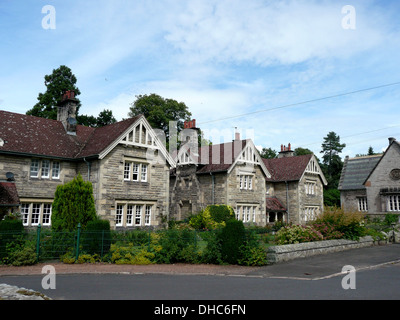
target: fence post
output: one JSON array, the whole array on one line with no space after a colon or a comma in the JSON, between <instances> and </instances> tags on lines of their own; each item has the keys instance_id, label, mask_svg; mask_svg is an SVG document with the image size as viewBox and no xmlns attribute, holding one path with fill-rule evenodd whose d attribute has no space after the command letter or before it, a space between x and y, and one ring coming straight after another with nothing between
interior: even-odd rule
<instances>
[{"instance_id":1,"label":"fence post","mask_svg":"<svg viewBox=\"0 0 400 320\"><path fill-rule=\"evenodd\" d=\"M79 222L78 226L77 235L76 253L76 260L78 260L79 255L79 251L80 237L81 229L81 225Z\"/></svg>"},{"instance_id":2,"label":"fence post","mask_svg":"<svg viewBox=\"0 0 400 320\"><path fill-rule=\"evenodd\" d=\"M102 230L102 234L101 249L101 259L103 258L104 248L104 229Z\"/></svg>"},{"instance_id":3,"label":"fence post","mask_svg":"<svg viewBox=\"0 0 400 320\"><path fill-rule=\"evenodd\" d=\"M37 227L37 231L36 248L36 252L37 262L39 261L40 249L40 238L41 230L41 226L40 223Z\"/></svg>"}]
</instances>

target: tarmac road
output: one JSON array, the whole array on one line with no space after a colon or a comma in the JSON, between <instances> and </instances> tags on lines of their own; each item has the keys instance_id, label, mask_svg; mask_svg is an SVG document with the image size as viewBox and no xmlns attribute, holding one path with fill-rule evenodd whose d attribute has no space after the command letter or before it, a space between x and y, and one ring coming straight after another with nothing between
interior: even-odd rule
<instances>
[{"instance_id":1,"label":"tarmac road","mask_svg":"<svg viewBox=\"0 0 400 320\"><path fill-rule=\"evenodd\" d=\"M158 300L166 301L181 300L232 300L239 301L276 299L281 300L293 299L298 300L349 300L367 299L400 300L400 244L393 244L351 250L295 260L289 262L261 267L250 267L197 265L135 266L98 265L72 265L54 264L56 269L56 289L43 290L42 280L45 275L41 273L41 265L20 268L0 267L0 283L19 286L38 291L55 300ZM354 278L350 279L348 273L341 273L344 266L354 266ZM346 284L354 284L355 288L344 289L342 285L347 276Z\"/></svg>"}]
</instances>

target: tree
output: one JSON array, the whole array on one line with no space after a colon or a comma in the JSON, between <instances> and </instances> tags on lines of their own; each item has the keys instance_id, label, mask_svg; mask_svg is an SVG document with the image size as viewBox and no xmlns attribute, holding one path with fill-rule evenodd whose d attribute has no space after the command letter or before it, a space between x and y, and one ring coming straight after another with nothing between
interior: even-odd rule
<instances>
[{"instance_id":1,"label":"tree","mask_svg":"<svg viewBox=\"0 0 400 320\"><path fill-rule=\"evenodd\" d=\"M62 95L69 90L73 90L76 98L80 94L80 90L76 85L77 80L75 76L72 72L67 66L62 65L58 68L53 70L52 74L44 76L45 81L44 83L47 89L45 93L39 93L38 98L38 103L35 104L32 109L28 110L25 114L39 117L56 120L57 118L57 105L60 103ZM77 107L77 115L80 105L80 101Z\"/></svg>"},{"instance_id":2,"label":"tree","mask_svg":"<svg viewBox=\"0 0 400 320\"><path fill-rule=\"evenodd\" d=\"M100 127L108 125L116 122L116 120L112 113L112 111L107 109L105 109L101 112L100 112L97 118L93 116L83 115L81 115L77 116L77 120L79 124L86 126L93 127Z\"/></svg>"},{"instance_id":3,"label":"tree","mask_svg":"<svg viewBox=\"0 0 400 320\"><path fill-rule=\"evenodd\" d=\"M177 121L177 129L179 133L184 127L184 121L190 120L192 115L189 111L187 106L182 102L178 102L172 99L166 99L154 93L149 95L140 95L136 96L136 100L131 104L130 111L128 114L129 117L133 117L138 115L143 114L153 128L157 128L163 130L166 135L167 141L169 137L169 125L170 121Z\"/></svg>"},{"instance_id":4,"label":"tree","mask_svg":"<svg viewBox=\"0 0 400 320\"><path fill-rule=\"evenodd\" d=\"M336 188L338 185L343 164L343 163L339 155L342 151L346 144L340 144L340 137L334 132L329 132L327 136L324 138L324 142L322 144L322 151L319 153L323 153L323 158L322 169L328 181L328 188L332 187Z\"/></svg>"},{"instance_id":5,"label":"tree","mask_svg":"<svg viewBox=\"0 0 400 320\"><path fill-rule=\"evenodd\" d=\"M296 148L294 152L294 155L297 156L305 155L309 154L313 154L313 151L309 150L311 149L304 148L298 147L300 148Z\"/></svg>"},{"instance_id":6,"label":"tree","mask_svg":"<svg viewBox=\"0 0 400 320\"><path fill-rule=\"evenodd\" d=\"M53 203L51 221L52 219L52 229L56 231L75 231L79 223L84 230L89 221L96 220L96 215L92 183L88 181L85 182L80 174L70 182L63 185L59 185L56 190Z\"/></svg>"},{"instance_id":7,"label":"tree","mask_svg":"<svg viewBox=\"0 0 400 320\"><path fill-rule=\"evenodd\" d=\"M271 148L262 148L262 152L260 154L261 157L267 159L273 159L277 157L277 152Z\"/></svg>"}]
</instances>

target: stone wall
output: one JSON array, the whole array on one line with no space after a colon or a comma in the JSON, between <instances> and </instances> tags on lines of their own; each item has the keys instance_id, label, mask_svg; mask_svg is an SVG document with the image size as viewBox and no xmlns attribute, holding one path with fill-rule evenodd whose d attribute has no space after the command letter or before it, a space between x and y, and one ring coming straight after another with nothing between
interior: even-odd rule
<instances>
[{"instance_id":1,"label":"stone wall","mask_svg":"<svg viewBox=\"0 0 400 320\"><path fill-rule=\"evenodd\" d=\"M350 249L372 246L376 244L371 236L361 237L359 241L355 241L342 239L338 240L330 240L284 245L272 246L267 249L267 257L268 263L276 263L293 260L293 259L302 258L323 254L342 251Z\"/></svg>"},{"instance_id":2,"label":"stone wall","mask_svg":"<svg viewBox=\"0 0 400 320\"><path fill-rule=\"evenodd\" d=\"M146 149L142 148L128 147L119 145L112 150L105 158L101 160L98 173L99 181L93 183L98 183L97 213L111 222L111 226L115 228L115 218L117 202L122 203L132 202L153 204L153 208L151 225L156 226L160 224L163 216L168 216L169 212L169 167L165 164L160 164L150 163L146 158ZM147 182L124 181L124 159L131 161L137 160L142 162L148 164L147 178Z\"/></svg>"}]
</instances>

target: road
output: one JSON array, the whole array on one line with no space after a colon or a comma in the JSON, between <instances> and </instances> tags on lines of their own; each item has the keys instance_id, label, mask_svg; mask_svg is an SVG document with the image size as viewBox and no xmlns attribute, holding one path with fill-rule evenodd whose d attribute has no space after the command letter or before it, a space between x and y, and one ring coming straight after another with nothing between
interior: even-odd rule
<instances>
[{"instance_id":1,"label":"road","mask_svg":"<svg viewBox=\"0 0 400 320\"><path fill-rule=\"evenodd\" d=\"M87 273L56 274L55 281L56 289L43 290L42 281L45 276L41 274L21 275L7 275L8 269L0 273L0 282L39 291L56 300L140 300L165 301L183 300L187 301L218 300L245 302L255 300L373 300L400 300L400 244L386 246L357 249L303 259L257 268L250 268L249 272L238 274L218 274L218 270L213 274L169 274L128 272L122 273L90 273L91 266L89 264ZM347 266L354 266L355 272L342 273L342 267Z\"/></svg>"}]
</instances>

